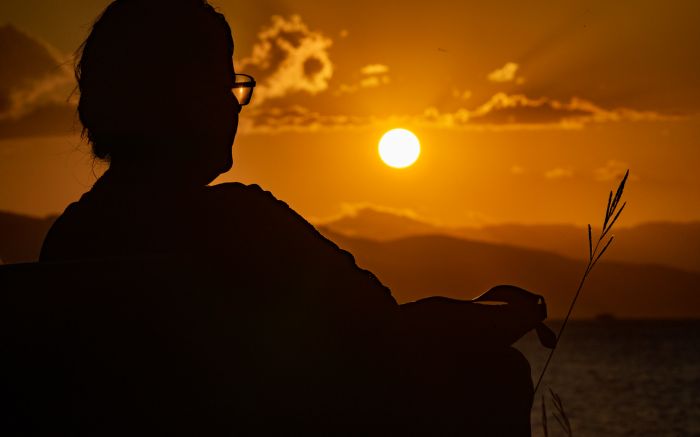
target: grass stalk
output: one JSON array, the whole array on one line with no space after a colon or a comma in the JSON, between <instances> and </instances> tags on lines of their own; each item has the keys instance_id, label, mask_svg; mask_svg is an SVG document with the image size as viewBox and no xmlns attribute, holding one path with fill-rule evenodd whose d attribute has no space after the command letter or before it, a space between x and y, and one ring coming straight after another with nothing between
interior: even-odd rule
<instances>
[{"instance_id":1,"label":"grass stalk","mask_svg":"<svg viewBox=\"0 0 700 437\"><path fill-rule=\"evenodd\" d=\"M542 423L543 427L544 437L549 437L548 428L547 417L547 413L545 401L545 397L543 394L541 397L542 419Z\"/></svg>"},{"instance_id":2,"label":"grass stalk","mask_svg":"<svg viewBox=\"0 0 700 437\"><path fill-rule=\"evenodd\" d=\"M571 425L567 415L564 408L563 403L560 397L549 387L550 394L552 398L553 403L555 407L555 412L553 412L553 415L568 437L572 437L573 435Z\"/></svg>"},{"instance_id":3,"label":"grass stalk","mask_svg":"<svg viewBox=\"0 0 700 437\"><path fill-rule=\"evenodd\" d=\"M623 194L625 185L629 175L628 169L619 185L614 197L611 190L606 208L605 216L601 233L595 245L592 244L592 232L590 223L588 227L589 259L585 269L561 327L558 332L556 344L550 351L541 373L535 386L535 392L536 394L554 354L559 344L563 333L567 325L573 310L588 277L595 265L608 248L614 239L614 236L611 236L600 251L599 250L601 244L616 222L625 206L627 202L624 202L618 211L617 207Z\"/></svg>"}]
</instances>

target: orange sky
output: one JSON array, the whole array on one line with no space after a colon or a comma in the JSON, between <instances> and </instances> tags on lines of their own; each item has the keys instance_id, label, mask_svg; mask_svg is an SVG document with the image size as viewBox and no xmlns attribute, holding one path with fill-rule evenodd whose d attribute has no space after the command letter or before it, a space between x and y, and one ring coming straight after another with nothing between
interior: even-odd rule
<instances>
[{"instance_id":1,"label":"orange sky","mask_svg":"<svg viewBox=\"0 0 700 437\"><path fill-rule=\"evenodd\" d=\"M244 2L214 1L228 17L236 43L236 69L254 74L260 85L251 105L242 112L241 131L234 147L235 167L218 181L238 180L258 183L310 219L320 220L366 204L414 212L431 220L453 225L501 222L546 223L563 222L580 224L599 221L609 191L624 168L630 167L633 175L625 195L630 203L622 225L654 220L700 220L700 174L700 117L700 36L696 28L700 3L683 1L655 2L488 2L480 5L453 1L409 2L355 0L351 2L271 1ZM58 212L92 185L93 165L78 137L79 127L67 118L74 110L67 100L73 85L68 55L79 45L93 19L108 2L68 0L49 3L30 0L5 0L0 6L0 22L14 25L0 29L0 184L0 209L40 215ZM400 170L387 167L377 158L377 143L384 131L396 127L410 128L422 141L422 155L414 166Z\"/></svg>"}]
</instances>

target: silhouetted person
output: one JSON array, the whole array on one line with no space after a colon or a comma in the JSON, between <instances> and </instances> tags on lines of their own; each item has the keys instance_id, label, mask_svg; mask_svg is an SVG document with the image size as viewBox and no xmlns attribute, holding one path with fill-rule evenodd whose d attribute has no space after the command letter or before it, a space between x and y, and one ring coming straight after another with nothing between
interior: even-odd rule
<instances>
[{"instance_id":1,"label":"silhouetted person","mask_svg":"<svg viewBox=\"0 0 700 437\"><path fill-rule=\"evenodd\" d=\"M352 256L331 242L285 204L256 185L231 184L207 185L233 165L231 151L242 107L234 95L233 39L226 19L203 0L116 0L101 14L82 48L76 70L80 91L79 116L96 158L109 162L109 169L80 200L68 207L49 232L41 251L41 261L83 260L175 256L222 267L218 286L197 292L231 296L242 301L259 299L287 324L282 327L257 327L258 331L235 333L250 340L254 349L259 338L278 338L291 345L279 363L256 363L250 377L258 370L293 391L291 395L270 393L221 414L220 423L250 426L258 408L268 410L259 417L287 417L288 421L306 420L299 429L312 429L315 423L338 427L318 431L331 434L351 430L403 429L401 433L528 435L532 387L528 362L510 345L542 319L537 305L486 306L444 298L431 298L399 306L375 275L357 267ZM294 365L309 353L330 373L299 382ZM271 424L257 422L258 432ZM232 364L239 351L231 350ZM298 418L309 411L309 419Z\"/></svg>"}]
</instances>

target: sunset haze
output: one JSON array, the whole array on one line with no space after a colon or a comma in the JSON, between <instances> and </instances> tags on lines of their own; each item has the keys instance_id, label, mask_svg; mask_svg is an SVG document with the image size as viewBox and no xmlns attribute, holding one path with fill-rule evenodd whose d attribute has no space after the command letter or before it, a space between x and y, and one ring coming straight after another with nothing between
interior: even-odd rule
<instances>
[{"instance_id":1,"label":"sunset haze","mask_svg":"<svg viewBox=\"0 0 700 437\"><path fill-rule=\"evenodd\" d=\"M607 192L627 167L632 171L624 227L650 221L690 221L700 219L698 160L700 77L699 38L694 25L700 9L695 2L590 2L570 4L503 2L487 4L379 2L321 3L306 1L238 3L223 1L212 2L225 13L234 31L236 70L253 74L259 84L251 104L243 111L234 153L234 169L217 180L258 183L310 219L322 222L361 204L409 211L436 223L459 226L510 222L583 224L598 220ZM0 99L0 209L36 215L55 214L89 188L104 166L91 160L74 116L71 53L79 46L94 18L108 2L8 2L0 6L0 17L6 24L0 32L0 74L6 78ZM383 133L398 126L412 130L421 141L421 156L414 166L400 170L387 167L377 157L376 146ZM46 66L46 55L54 56L57 67ZM17 47L34 45L38 50L17 52Z\"/></svg>"}]
</instances>

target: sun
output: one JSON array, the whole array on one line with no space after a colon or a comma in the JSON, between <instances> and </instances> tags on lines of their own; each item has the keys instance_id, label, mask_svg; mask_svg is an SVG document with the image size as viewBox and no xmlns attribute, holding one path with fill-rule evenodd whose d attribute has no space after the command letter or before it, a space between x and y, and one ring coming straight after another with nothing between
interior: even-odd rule
<instances>
[{"instance_id":1,"label":"sun","mask_svg":"<svg viewBox=\"0 0 700 437\"><path fill-rule=\"evenodd\" d=\"M389 166L396 168L405 168L415 163L420 154L420 143L415 134L405 129L397 128L386 132L379 141L379 154L382 160Z\"/></svg>"}]
</instances>

